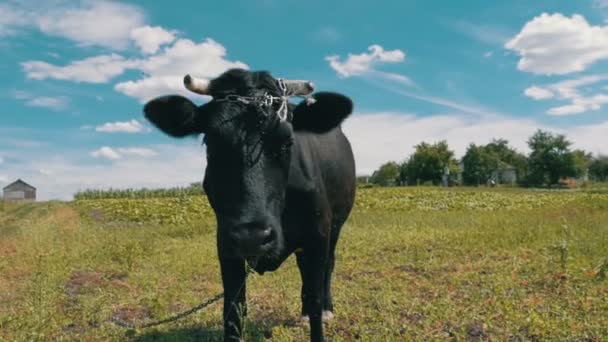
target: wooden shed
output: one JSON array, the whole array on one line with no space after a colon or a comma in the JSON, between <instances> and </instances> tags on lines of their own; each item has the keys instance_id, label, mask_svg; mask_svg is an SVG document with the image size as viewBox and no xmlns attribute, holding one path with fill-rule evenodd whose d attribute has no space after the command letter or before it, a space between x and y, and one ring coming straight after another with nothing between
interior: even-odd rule
<instances>
[{"instance_id":1,"label":"wooden shed","mask_svg":"<svg viewBox=\"0 0 608 342\"><path fill-rule=\"evenodd\" d=\"M25 201L32 202L36 201L36 188L32 186L20 179L10 184L3 188L3 199L7 201Z\"/></svg>"}]
</instances>

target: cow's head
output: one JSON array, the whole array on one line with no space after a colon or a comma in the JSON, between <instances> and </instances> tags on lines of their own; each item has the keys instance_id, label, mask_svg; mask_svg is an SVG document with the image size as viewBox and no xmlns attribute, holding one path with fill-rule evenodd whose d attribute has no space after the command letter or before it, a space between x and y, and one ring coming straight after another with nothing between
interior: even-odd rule
<instances>
[{"instance_id":1,"label":"cow's head","mask_svg":"<svg viewBox=\"0 0 608 342\"><path fill-rule=\"evenodd\" d=\"M213 99L201 106L197 106L185 97L174 95L157 98L146 104L144 110L146 116L154 125L167 134L174 137L203 134L207 150L207 166L203 184L209 200L216 214L221 252L240 257L256 257L264 255L278 255L283 247L284 238L281 224L295 136L293 132L302 131L322 134L339 125L352 112L352 102L345 96L334 93L317 93L296 106L291 104L284 108L284 96L309 95L313 90L312 83L301 81L285 81L273 78L268 72L251 72L240 69L232 69L209 82L185 76L184 82L187 88L200 94L210 95Z\"/></svg>"}]
</instances>

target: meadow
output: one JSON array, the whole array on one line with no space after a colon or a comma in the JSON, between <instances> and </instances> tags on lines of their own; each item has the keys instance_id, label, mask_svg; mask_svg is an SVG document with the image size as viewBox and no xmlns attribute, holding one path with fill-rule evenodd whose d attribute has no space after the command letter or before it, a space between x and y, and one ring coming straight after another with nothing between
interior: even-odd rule
<instances>
[{"instance_id":1,"label":"meadow","mask_svg":"<svg viewBox=\"0 0 608 342\"><path fill-rule=\"evenodd\" d=\"M355 210L344 228L338 248L334 281L335 319L326 325L327 336L334 341L489 341L603 341L608 337L608 191L547 191L512 189L418 188L359 188ZM181 192L171 196L120 196L84 195L74 202L51 202L19 205L0 203L0 341L75 341L212 341L221 340L221 302L174 323L143 330L126 330L111 323L112 315L128 321L155 320L189 308L221 292L213 216L205 197ZM277 272L250 276L248 287L249 314L245 325L246 340L307 341L308 326L298 321L300 309L300 277L292 256Z\"/></svg>"}]
</instances>

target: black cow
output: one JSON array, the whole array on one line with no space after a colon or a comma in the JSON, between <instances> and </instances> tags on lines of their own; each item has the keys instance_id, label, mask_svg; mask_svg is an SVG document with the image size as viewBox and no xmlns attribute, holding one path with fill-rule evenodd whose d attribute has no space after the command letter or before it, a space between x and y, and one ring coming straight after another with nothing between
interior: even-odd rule
<instances>
[{"instance_id":1,"label":"black cow","mask_svg":"<svg viewBox=\"0 0 608 342\"><path fill-rule=\"evenodd\" d=\"M156 98L145 105L144 111L147 119L168 135L179 137L203 133L206 146L207 164L203 185L217 219L217 245L225 294L223 315L225 340L240 340L242 326L241 317L245 310L246 261L257 273L276 270L287 257L295 252L302 279L302 314L310 318L311 340L323 341L322 319L332 317L331 277L335 261L335 249L341 228L352 209L355 193L355 166L351 146L339 126L353 110L351 99L337 93L321 92L312 95L297 106L286 102L289 95L307 95L312 92L312 83L276 79L267 72L252 72L233 68L208 83L186 75L185 86L196 93L211 95L212 100L198 107L185 97L175 95Z\"/></svg>"}]
</instances>

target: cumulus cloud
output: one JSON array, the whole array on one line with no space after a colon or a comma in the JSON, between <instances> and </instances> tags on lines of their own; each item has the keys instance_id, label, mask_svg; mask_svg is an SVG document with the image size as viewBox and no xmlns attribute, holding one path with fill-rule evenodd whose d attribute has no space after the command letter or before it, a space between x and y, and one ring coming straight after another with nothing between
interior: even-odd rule
<instances>
[{"instance_id":1,"label":"cumulus cloud","mask_svg":"<svg viewBox=\"0 0 608 342\"><path fill-rule=\"evenodd\" d=\"M149 148L136 147L124 148L120 148L114 149L108 146L104 146L90 153L91 157L105 159L115 161L123 158L128 156L148 158L146 157L152 157L157 155L156 151Z\"/></svg>"},{"instance_id":2,"label":"cumulus cloud","mask_svg":"<svg viewBox=\"0 0 608 342\"><path fill-rule=\"evenodd\" d=\"M0 165L4 163L4 161L3 157L0 156Z\"/></svg>"},{"instance_id":3,"label":"cumulus cloud","mask_svg":"<svg viewBox=\"0 0 608 342\"><path fill-rule=\"evenodd\" d=\"M387 63L397 63L405 61L405 53L398 49L386 51L382 46L374 44L367 48L369 52L365 52L358 54L348 54L348 56L343 62L341 57L337 55L332 55L325 58L331 68L337 72L339 76L346 78L353 76L357 76L362 75L374 70L374 67L380 64Z\"/></svg>"},{"instance_id":4,"label":"cumulus cloud","mask_svg":"<svg viewBox=\"0 0 608 342\"><path fill-rule=\"evenodd\" d=\"M69 102L67 97L37 97L29 100L26 103L27 106L47 108L53 110L62 110L67 108Z\"/></svg>"},{"instance_id":5,"label":"cumulus cloud","mask_svg":"<svg viewBox=\"0 0 608 342\"><path fill-rule=\"evenodd\" d=\"M141 79L122 82L115 85L114 89L122 94L138 99L142 104L155 97L169 93L178 94L185 96L196 96L184 88L183 81L183 76L173 75L175 76L152 76Z\"/></svg>"},{"instance_id":6,"label":"cumulus cloud","mask_svg":"<svg viewBox=\"0 0 608 342\"><path fill-rule=\"evenodd\" d=\"M104 146L92 152L91 151L91 156L95 158L102 158L110 160L117 160L123 157L118 153L118 152L111 148L107 146Z\"/></svg>"},{"instance_id":7,"label":"cumulus cloud","mask_svg":"<svg viewBox=\"0 0 608 342\"><path fill-rule=\"evenodd\" d=\"M11 4L7 3L0 3L0 37L12 35L16 33L16 28L27 24L27 21L23 12L15 8Z\"/></svg>"},{"instance_id":8,"label":"cumulus cloud","mask_svg":"<svg viewBox=\"0 0 608 342\"><path fill-rule=\"evenodd\" d=\"M555 96L551 90L544 88L542 88L537 86L533 86L526 89L525 88L524 94L527 96L532 98L536 100L543 100L552 98Z\"/></svg>"},{"instance_id":9,"label":"cumulus cloud","mask_svg":"<svg viewBox=\"0 0 608 342\"><path fill-rule=\"evenodd\" d=\"M144 26L133 29L130 34L130 37L139 48L146 54L155 54L161 46L173 42L176 38L174 32L168 31L161 27L157 26L153 27L149 26Z\"/></svg>"},{"instance_id":10,"label":"cumulus cloud","mask_svg":"<svg viewBox=\"0 0 608 342\"><path fill-rule=\"evenodd\" d=\"M54 65L43 61L29 61L21 63L22 68L28 78L38 80L52 79L63 80L67 80L75 82L98 83L105 83L113 78L122 74L128 69L137 67L139 61L125 59L123 56L113 53L108 55L101 55L87 58L75 61L63 66Z\"/></svg>"},{"instance_id":11,"label":"cumulus cloud","mask_svg":"<svg viewBox=\"0 0 608 342\"><path fill-rule=\"evenodd\" d=\"M37 23L41 31L47 34L67 38L85 46L94 45L117 49L123 49L129 46L129 33L135 28L142 26L144 22L144 13L139 7L128 4L108 1L83 1L79 7L66 9L60 8L42 14L38 14Z\"/></svg>"},{"instance_id":12,"label":"cumulus cloud","mask_svg":"<svg viewBox=\"0 0 608 342\"><path fill-rule=\"evenodd\" d=\"M527 23L518 34L505 44L505 48L516 51L521 57L518 63L519 70L536 74L553 75L562 75L585 70L591 65L597 62L608 58L608 26L593 26L581 15L575 14L570 18L560 13L552 14L543 13Z\"/></svg>"},{"instance_id":13,"label":"cumulus cloud","mask_svg":"<svg viewBox=\"0 0 608 342\"><path fill-rule=\"evenodd\" d=\"M47 96L36 96L28 92L18 90L13 92L13 98L24 101L25 105L33 107L40 107L49 109L57 111L62 110L68 107L69 99L64 96L55 97Z\"/></svg>"},{"instance_id":14,"label":"cumulus cloud","mask_svg":"<svg viewBox=\"0 0 608 342\"><path fill-rule=\"evenodd\" d=\"M608 75L593 75L561 81L556 83L543 86L533 86L525 90L525 95L538 100L543 100L555 98L570 102L564 105L551 108L546 112L550 115L561 116L579 114L589 111L601 109L604 104L608 103L608 93L584 94L581 90L582 87L591 85L608 80Z\"/></svg>"},{"instance_id":15,"label":"cumulus cloud","mask_svg":"<svg viewBox=\"0 0 608 342\"><path fill-rule=\"evenodd\" d=\"M231 61L226 58L227 51L224 46L209 38L199 44L188 39L179 39L169 47L159 53L145 58L129 59L117 54L102 55L74 61L64 66L55 65L40 61L30 61L22 63L22 67L28 78L39 80L50 79L67 80L75 82L100 83L106 83L129 70L137 70L143 75L141 78L117 83L114 88L118 92L137 99L143 103L157 96L168 93L175 93L190 96L194 96L183 87L183 76L190 73L203 78L212 78L231 68L249 68L245 63L238 61Z\"/></svg>"},{"instance_id":16,"label":"cumulus cloud","mask_svg":"<svg viewBox=\"0 0 608 342\"><path fill-rule=\"evenodd\" d=\"M140 121L134 119L129 121L123 122L109 122L99 126L95 127L95 131L99 132L110 133L137 133L144 132L145 128Z\"/></svg>"},{"instance_id":17,"label":"cumulus cloud","mask_svg":"<svg viewBox=\"0 0 608 342\"><path fill-rule=\"evenodd\" d=\"M20 1L9 1L0 5L0 35L10 35L25 29L35 29L47 35L69 39L82 46L97 46L114 49L126 49L130 44L131 39L129 35L132 30L144 25L145 17L141 8L133 5L111 1L94 1L90 0L78 1L61 1L57 0L41 1L24 0Z\"/></svg>"},{"instance_id":18,"label":"cumulus cloud","mask_svg":"<svg viewBox=\"0 0 608 342\"><path fill-rule=\"evenodd\" d=\"M187 73L203 78L212 78L231 68L249 68L244 62L226 60L226 48L214 40L210 39L197 43L188 39L179 39L171 46L166 49L161 53L139 61L137 68L146 76L139 79L119 83L115 85L115 90L131 97L136 98L143 103L152 98L167 93L176 93L186 95L192 95L183 87L183 78Z\"/></svg>"}]
</instances>

